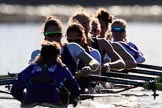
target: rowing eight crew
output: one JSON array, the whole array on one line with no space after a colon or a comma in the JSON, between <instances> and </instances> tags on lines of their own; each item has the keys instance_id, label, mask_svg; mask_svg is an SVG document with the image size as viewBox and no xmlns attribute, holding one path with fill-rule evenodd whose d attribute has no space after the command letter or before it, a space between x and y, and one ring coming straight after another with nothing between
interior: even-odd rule
<instances>
[{"instance_id":1,"label":"rowing eight crew","mask_svg":"<svg viewBox=\"0 0 162 108\"><path fill-rule=\"evenodd\" d=\"M45 37L42 46L42 50L37 50L33 52L32 57L35 60L30 60L31 65L30 65L20 73L17 81L13 85L11 92L14 97L22 103L22 107L27 107L39 104L47 106L53 106L51 105L62 107L67 107L68 103L73 103L80 94L85 92L85 88L94 88L97 84L97 82L89 82L86 78L82 77L78 77L76 73L78 70L82 73L87 75L88 74L99 74L97 75L103 74L100 72L107 72L111 70L121 70L127 68L132 68L136 67L136 62L132 56L123 49L120 44L116 43L112 43L103 38L92 38L88 36L89 30L90 17L86 12L80 11L73 16L69 22L66 34L67 37L63 37L63 27L61 22L57 19L52 16L47 18L43 29L43 33ZM101 10L101 15L98 16L100 23L103 24L102 20L106 21L102 16L103 10ZM104 59L107 54L112 60L108 62L104 61ZM61 41L65 38L69 41ZM110 24L110 18L108 21ZM26 92L23 90L26 89Z\"/></svg>"}]
</instances>

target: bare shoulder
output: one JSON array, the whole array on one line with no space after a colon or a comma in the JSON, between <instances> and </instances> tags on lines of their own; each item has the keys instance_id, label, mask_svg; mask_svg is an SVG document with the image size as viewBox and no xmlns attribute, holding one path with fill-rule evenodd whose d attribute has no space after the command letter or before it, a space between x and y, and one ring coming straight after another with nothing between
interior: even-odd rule
<instances>
[{"instance_id":1,"label":"bare shoulder","mask_svg":"<svg viewBox=\"0 0 162 108\"><path fill-rule=\"evenodd\" d=\"M111 45L110 41L107 40L103 38L97 38L97 41L99 45L100 46L104 48L107 47L111 47Z\"/></svg>"},{"instance_id":2,"label":"bare shoulder","mask_svg":"<svg viewBox=\"0 0 162 108\"><path fill-rule=\"evenodd\" d=\"M123 49L122 46L123 45L121 45L117 42L113 42L111 43L113 47L113 48L118 49Z\"/></svg>"},{"instance_id":3,"label":"bare shoulder","mask_svg":"<svg viewBox=\"0 0 162 108\"><path fill-rule=\"evenodd\" d=\"M115 50L120 54L128 54L128 53L125 49L120 43L116 42L112 42L112 45Z\"/></svg>"}]
</instances>

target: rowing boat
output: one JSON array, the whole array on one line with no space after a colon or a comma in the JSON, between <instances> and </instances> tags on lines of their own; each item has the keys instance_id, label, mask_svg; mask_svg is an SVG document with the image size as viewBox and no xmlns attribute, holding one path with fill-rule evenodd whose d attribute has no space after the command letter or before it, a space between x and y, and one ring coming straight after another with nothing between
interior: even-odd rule
<instances>
[{"instance_id":1,"label":"rowing boat","mask_svg":"<svg viewBox=\"0 0 162 108\"><path fill-rule=\"evenodd\" d=\"M103 89L101 92L105 94L81 94L79 99L78 100L78 108L82 108L86 106L89 106L97 108L97 107L100 108L99 105L103 105L103 107L109 107L111 108L120 106L125 107L131 107L129 108L139 107L139 105L137 101L137 96L138 98L143 97L150 98L154 99L150 96L152 96L152 93L155 99L156 95L157 97L156 90L160 91L162 90L161 79L161 71L149 70L134 69L131 70L125 70L120 72L120 73L116 72L110 72L110 74L105 73L107 74L101 76L91 75L87 76L90 80L97 81L111 82L112 83L118 85L120 84L125 86L121 86L125 88L121 89ZM1 86L5 85L9 85L13 83L17 77L17 74L11 74L7 75L4 75L0 76L0 84ZM16 107L18 107L20 104L21 103L15 100L11 100L14 99L9 95L7 95L11 93L4 91L4 93L6 92L5 96L3 95L0 96L0 105L2 105L6 106L6 103L4 102L10 102L17 105ZM131 75L127 73L132 72L136 72L137 70L139 74L141 70L142 75L143 74L148 74L155 75L155 77L149 77L137 75ZM72 105L69 105L68 108L72 108ZM150 92L149 90L152 90L153 92L154 93ZM147 91L142 91L145 90L148 89ZM121 73L122 72L126 72L125 73ZM140 90L140 94L138 93ZM126 100L125 102L122 100ZM0 91L1 93L3 92L1 91Z\"/></svg>"},{"instance_id":2,"label":"rowing boat","mask_svg":"<svg viewBox=\"0 0 162 108\"><path fill-rule=\"evenodd\" d=\"M103 96L106 94L99 94L101 95L96 94L98 95L95 94L96 98L92 98L84 100L78 101L78 103L77 108L87 108L87 106L95 108L102 108L100 107L107 108L117 108L121 107L122 108L121 106L126 107L133 108L137 108L138 105L139 107L139 105L136 98L133 96L125 96L121 94L107 94L105 95L107 96ZM11 108L9 107L14 106L14 108L19 108L20 104L20 102L16 100L12 99L5 98L1 99L0 97L0 106L5 106L7 108ZM74 108L73 105L69 105L68 108ZM10 97L9 95L5 95L4 97ZM91 96L93 96L92 93ZM123 101L124 100L126 101Z\"/></svg>"},{"instance_id":3,"label":"rowing boat","mask_svg":"<svg viewBox=\"0 0 162 108\"><path fill-rule=\"evenodd\" d=\"M139 91L144 90L142 87L138 87L127 91L121 92L123 93L113 94L99 94L91 95L93 94L87 95L87 94L84 96L90 96L94 98L90 98L85 100L78 101L78 103L77 108L85 108L89 107L94 108L103 108L101 107L106 108L139 108L138 98L145 98L150 97L148 98L153 99L151 95L150 91L142 93L138 93ZM19 108L20 102L16 100L12 99L6 99L2 98L4 99L0 99L0 106L2 106L2 105L6 107L6 108L10 108L12 106L16 107L14 108ZM68 108L74 108L73 105L69 105ZM11 97L10 95L6 95L5 93L5 97ZM137 95L134 95L135 94Z\"/></svg>"}]
</instances>

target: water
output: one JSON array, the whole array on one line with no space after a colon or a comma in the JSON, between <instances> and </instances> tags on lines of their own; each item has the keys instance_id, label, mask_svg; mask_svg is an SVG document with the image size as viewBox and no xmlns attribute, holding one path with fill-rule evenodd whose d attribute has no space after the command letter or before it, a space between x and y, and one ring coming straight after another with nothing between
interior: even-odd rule
<instances>
[{"instance_id":1,"label":"water","mask_svg":"<svg viewBox=\"0 0 162 108\"><path fill-rule=\"evenodd\" d=\"M28 61L30 57L31 52L36 49L40 49L41 40L43 40L43 37L40 32L41 30L42 24L36 24L30 23L32 24L0 24L0 48L1 52L0 61L0 74L7 74L7 72L19 72L23 69L28 65ZM128 23L128 34L129 40L135 43L142 51L146 58L146 62L145 63L149 64L162 66L162 50L159 49L162 45L161 39L162 23ZM117 97L104 98L106 99L100 98L95 98L95 101L87 100L81 103L82 108L90 107L97 108L101 108L100 105L103 107L110 107L112 106L107 103L118 103L122 100L123 107L120 104L120 108L124 107L124 105L130 105L137 102L141 105L135 107L148 108L160 108L162 104L161 99L162 101L162 92L158 91L158 93L161 95L155 99L157 100L154 100L152 96L149 96L153 93L152 92L137 90L133 90L128 92L137 94L135 93L147 94L147 96L138 96L140 97L134 96L127 97L123 96ZM8 105L7 108L10 108L8 103L12 102L12 104L19 106L19 102L18 101L2 100L4 101L0 101L4 105ZM6 106L5 107L0 105L0 108L6 108ZM126 100L128 101L123 101Z\"/></svg>"},{"instance_id":2,"label":"water","mask_svg":"<svg viewBox=\"0 0 162 108\"><path fill-rule=\"evenodd\" d=\"M146 63L151 64L159 65L162 66L162 49L161 51L159 47L162 46L161 37L161 32L160 32L162 29L162 23L129 23L128 26L128 34L129 40L130 40L137 44L144 54L146 58Z\"/></svg>"},{"instance_id":3,"label":"water","mask_svg":"<svg viewBox=\"0 0 162 108\"><path fill-rule=\"evenodd\" d=\"M40 48L41 41L43 37L40 33L41 28L41 24L4 24L0 25L0 45L1 53L0 62L1 60L0 67L1 71L0 74L3 74L9 72L18 72L27 66L29 58L32 51L33 50Z\"/></svg>"}]
</instances>

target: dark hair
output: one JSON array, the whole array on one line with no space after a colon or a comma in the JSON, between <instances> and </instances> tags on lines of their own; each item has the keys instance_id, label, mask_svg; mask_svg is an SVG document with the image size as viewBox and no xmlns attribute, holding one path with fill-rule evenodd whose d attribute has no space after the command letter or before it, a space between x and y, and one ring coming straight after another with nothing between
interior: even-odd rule
<instances>
[{"instance_id":1,"label":"dark hair","mask_svg":"<svg viewBox=\"0 0 162 108\"><path fill-rule=\"evenodd\" d=\"M80 33L82 36L84 32L84 29L82 25L76 20L73 20L69 22L68 25L66 33L66 35L71 31L76 31Z\"/></svg>"},{"instance_id":2,"label":"dark hair","mask_svg":"<svg viewBox=\"0 0 162 108\"><path fill-rule=\"evenodd\" d=\"M112 23L112 20L114 17L110 12L103 8L99 8L96 12L96 17L101 20L105 22L105 23L107 27L109 23Z\"/></svg>"},{"instance_id":3,"label":"dark hair","mask_svg":"<svg viewBox=\"0 0 162 108\"><path fill-rule=\"evenodd\" d=\"M85 33L84 27L76 20L72 20L72 21L68 23L67 32L66 30L66 34L67 36L70 31L75 31L80 33L82 38L82 42L85 44L87 44L87 39Z\"/></svg>"},{"instance_id":4,"label":"dark hair","mask_svg":"<svg viewBox=\"0 0 162 108\"><path fill-rule=\"evenodd\" d=\"M66 34L68 37L68 33L71 31L75 31L79 33L80 33L81 37L81 46L85 48L85 50L89 53L90 52L87 47L87 36L86 38L84 27L76 20L72 20L72 21L68 23L67 32L66 30Z\"/></svg>"},{"instance_id":5,"label":"dark hair","mask_svg":"<svg viewBox=\"0 0 162 108\"><path fill-rule=\"evenodd\" d=\"M60 20L57 19L53 16L48 16L46 19L45 24L43 29L43 33L47 31L45 30L47 30L49 26L56 26L61 30L59 31L63 32L63 26Z\"/></svg>"},{"instance_id":6,"label":"dark hair","mask_svg":"<svg viewBox=\"0 0 162 108\"><path fill-rule=\"evenodd\" d=\"M51 60L52 61L57 62L62 64L62 61L60 57L60 53L61 47L59 43L54 41L52 42L50 42L46 40L44 40L42 44L42 49L41 47L40 55L35 59L35 63L36 62L44 63Z\"/></svg>"},{"instance_id":7,"label":"dark hair","mask_svg":"<svg viewBox=\"0 0 162 108\"><path fill-rule=\"evenodd\" d=\"M96 17L92 16L91 18L90 25L90 33L94 33L93 32L97 33L97 32L101 31L101 26L99 21ZM99 33L97 36L98 38Z\"/></svg>"},{"instance_id":8,"label":"dark hair","mask_svg":"<svg viewBox=\"0 0 162 108\"><path fill-rule=\"evenodd\" d=\"M57 45L58 44L54 44L50 42L46 43L48 44L42 44L41 52L40 53L41 57L48 60L52 59L57 58L58 54L59 56L60 50Z\"/></svg>"}]
</instances>

